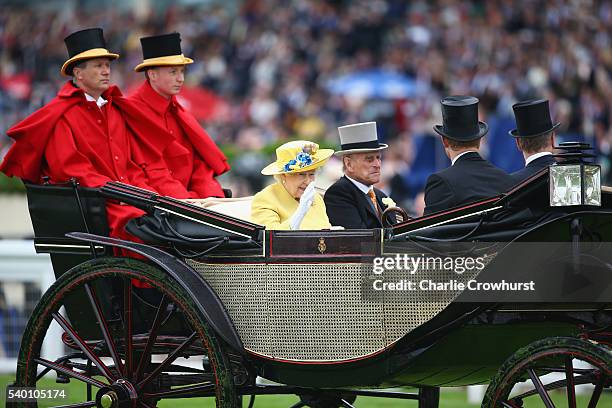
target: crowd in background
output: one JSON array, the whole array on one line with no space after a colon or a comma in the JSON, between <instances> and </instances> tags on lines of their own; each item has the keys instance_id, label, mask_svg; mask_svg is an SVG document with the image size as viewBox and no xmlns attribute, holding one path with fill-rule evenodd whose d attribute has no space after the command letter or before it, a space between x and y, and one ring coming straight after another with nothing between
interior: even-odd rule
<instances>
[{"instance_id":1,"label":"crowd in background","mask_svg":"<svg viewBox=\"0 0 612 408\"><path fill-rule=\"evenodd\" d=\"M384 157L382 186L398 201L409 207L430 173L449 164L431 127L441 122L439 101L444 95L467 94L479 97L481 116L491 127L484 151L493 163L511 172L524 164L507 132L515 127L511 106L515 101L538 96L550 99L553 119L562 123L558 140L583 140L594 145L605 180L610 183L612 90L612 3L606 1L510 0L434 1L372 0L352 1L256 0L241 2L235 13L217 1L205 6L175 6L147 16L105 8L86 11L67 8L56 10L0 5L0 158L10 143L4 132L13 124L51 99L64 81L58 71L67 56L62 38L80 28L102 26L110 49L122 55L113 65L112 80L127 92L145 78L132 70L142 59L139 40L141 36L177 31L181 33L183 53L196 61L187 70L187 86L204 88L213 93L217 108L201 119L205 128L230 157L233 168L228 180L239 196L261 189L259 171L269 160L275 146L289 139L306 138L331 147L338 145L337 126L375 119L382 140L391 145ZM329 84L346 74L373 71L397 73L414 84L411 94L397 97L335 92Z\"/></svg>"}]
</instances>

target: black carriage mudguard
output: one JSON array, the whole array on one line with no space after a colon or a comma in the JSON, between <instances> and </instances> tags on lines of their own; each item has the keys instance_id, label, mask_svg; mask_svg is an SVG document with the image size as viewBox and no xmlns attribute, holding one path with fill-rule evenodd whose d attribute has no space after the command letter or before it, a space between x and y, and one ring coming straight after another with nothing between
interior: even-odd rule
<instances>
[{"instance_id":1,"label":"black carriage mudguard","mask_svg":"<svg viewBox=\"0 0 612 408\"><path fill-rule=\"evenodd\" d=\"M191 297L195 302L197 308L211 326L215 333L221 337L233 350L241 353L244 351L244 347L231 319L217 295L207 282L189 266L177 258L159 249L144 244L91 234L79 232L73 232L65 235L71 238L103 245L127 249L145 257L157 265L175 279Z\"/></svg>"}]
</instances>

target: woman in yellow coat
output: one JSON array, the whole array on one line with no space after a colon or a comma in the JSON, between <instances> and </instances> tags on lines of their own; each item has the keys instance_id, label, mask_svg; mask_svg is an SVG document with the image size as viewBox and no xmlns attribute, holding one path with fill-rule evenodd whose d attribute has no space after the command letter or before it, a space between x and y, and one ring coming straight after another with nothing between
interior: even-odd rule
<instances>
[{"instance_id":1,"label":"woman in yellow coat","mask_svg":"<svg viewBox=\"0 0 612 408\"><path fill-rule=\"evenodd\" d=\"M264 168L261 173L265 175L273 175L277 182L265 188L254 196L251 209L251 220L255 223L263 225L268 229L279 230L308 230L329 229L331 226L328 219L323 198L315 191L315 170L325 164L334 151L330 149L319 149L316 143L305 141L293 141L284 144L276 149L277 160Z\"/></svg>"}]
</instances>

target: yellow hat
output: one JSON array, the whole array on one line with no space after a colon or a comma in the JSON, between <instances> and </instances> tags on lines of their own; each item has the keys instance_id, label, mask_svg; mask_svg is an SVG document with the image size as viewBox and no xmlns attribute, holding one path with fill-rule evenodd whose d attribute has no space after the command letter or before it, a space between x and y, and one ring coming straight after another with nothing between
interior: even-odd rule
<instances>
[{"instance_id":1,"label":"yellow hat","mask_svg":"<svg viewBox=\"0 0 612 408\"><path fill-rule=\"evenodd\" d=\"M69 59L63 65L61 69L61 74L65 76L72 76L72 66L79 61L96 58L108 58L113 60L119 58L119 54L112 53L106 49L106 44L103 35L102 29L98 28L90 28L73 33L66 37L64 41L68 51Z\"/></svg>"},{"instance_id":2,"label":"yellow hat","mask_svg":"<svg viewBox=\"0 0 612 408\"><path fill-rule=\"evenodd\" d=\"M299 140L286 143L280 146L276 150L277 160L264 168L261 172L264 175L272 175L298 173L313 170L325 164L328 159L333 155L334 151L331 149L319 149L318 144L307 141Z\"/></svg>"},{"instance_id":3,"label":"yellow hat","mask_svg":"<svg viewBox=\"0 0 612 408\"><path fill-rule=\"evenodd\" d=\"M133 69L138 73L148 67L167 66L173 66L190 64L194 62L191 58L185 57L182 53L180 43L181 41L179 33L166 34L146 37L140 39L143 55L143 61Z\"/></svg>"}]
</instances>

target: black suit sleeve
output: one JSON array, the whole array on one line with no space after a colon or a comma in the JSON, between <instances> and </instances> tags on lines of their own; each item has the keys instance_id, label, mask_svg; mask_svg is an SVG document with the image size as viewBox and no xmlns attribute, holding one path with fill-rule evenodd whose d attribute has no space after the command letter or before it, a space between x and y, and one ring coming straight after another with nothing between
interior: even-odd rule
<instances>
[{"instance_id":1,"label":"black suit sleeve","mask_svg":"<svg viewBox=\"0 0 612 408\"><path fill-rule=\"evenodd\" d=\"M436 174L433 174L429 176L426 184L424 197L425 203L424 215L450 208L453 206L453 202L454 196L452 190L447 181Z\"/></svg>"},{"instance_id":2,"label":"black suit sleeve","mask_svg":"<svg viewBox=\"0 0 612 408\"><path fill-rule=\"evenodd\" d=\"M327 190L324 197L327 215L332 226L342 226L346 229L364 229L368 227L363 224L355 199L350 193L341 191L336 184Z\"/></svg>"}]
</instances>

